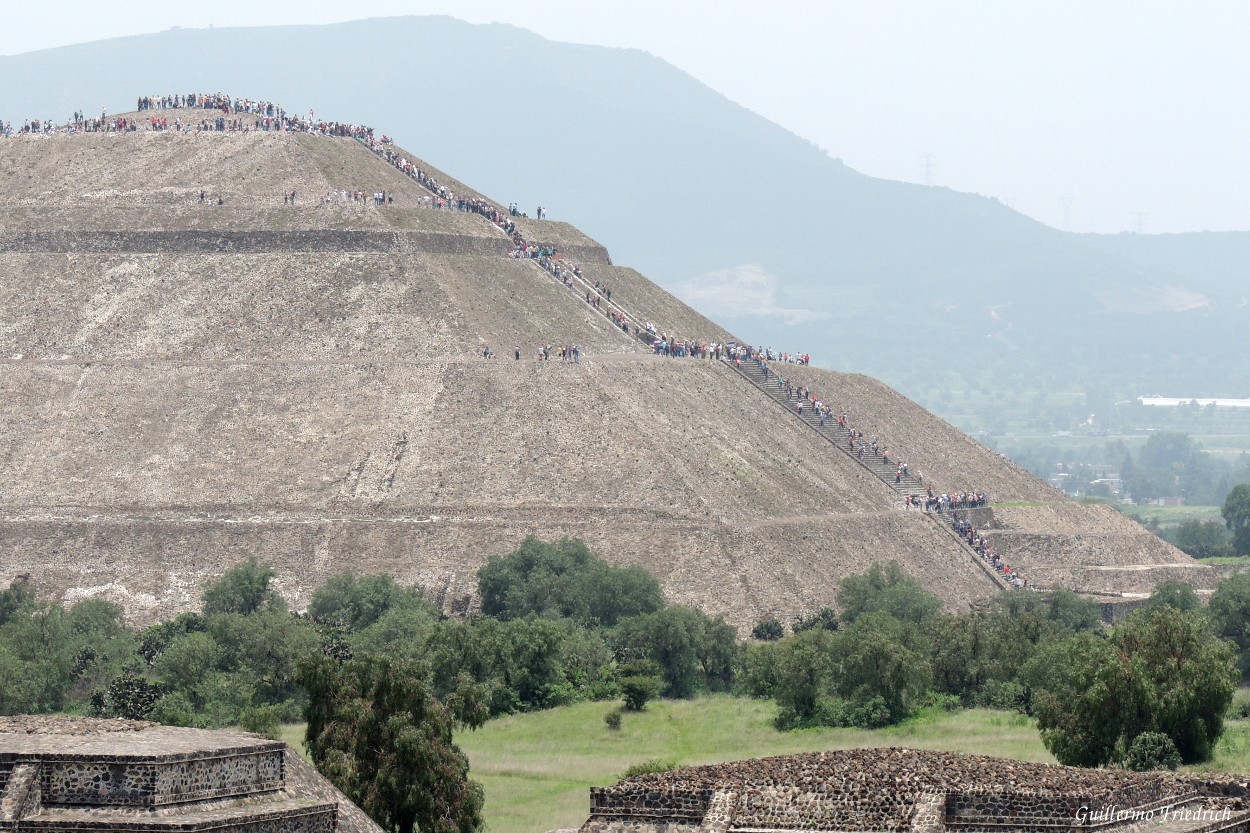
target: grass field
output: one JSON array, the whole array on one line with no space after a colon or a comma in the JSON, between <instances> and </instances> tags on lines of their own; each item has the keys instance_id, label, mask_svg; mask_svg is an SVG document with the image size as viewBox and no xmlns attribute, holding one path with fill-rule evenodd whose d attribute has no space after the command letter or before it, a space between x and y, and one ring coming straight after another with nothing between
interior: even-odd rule
<instances>
[{"instance_id":1,"label":"grass field","mask_svg":"<svg viewBox=\"0 0 1250 833\"><path fill-rule=\"evenodd\" d=\"M629 765L654 759L689 765L809 751L872 746L901 746L990 755L1053 763L1030 717L985 709L946 713L929 709L904 724L880 730L824 729L778 732L771 723L777 709L771 702L722 696L685 701L653 701L642 714L624 714L621 730L612 731L602 722L612 703L582 703L547 711L492 720L478 731L461 733L456 741L470 758L471 776L485 787L488 833L534 833L581 825L588 815L590 786L613 784ZM1230 722L1213 761L1195 769L1250 773L1250 719ZM302 752L303 725L284 726L282 739Z\"/></svg>"},{"instance_id":2,"label":"grass field","mask_svg":"<svg viewBox=\"0 0 1250 833\"><path fill-rule=\"evenodd\" d=\"M1187 520L1214 520L1223 521L1219 506L1207 506L1196 505L1192 506L1121 506L1121 511L1126 515L1142 522L1153 520L1157 521L1164 528L1177 526Z\"/></svg>"}]
</instances>

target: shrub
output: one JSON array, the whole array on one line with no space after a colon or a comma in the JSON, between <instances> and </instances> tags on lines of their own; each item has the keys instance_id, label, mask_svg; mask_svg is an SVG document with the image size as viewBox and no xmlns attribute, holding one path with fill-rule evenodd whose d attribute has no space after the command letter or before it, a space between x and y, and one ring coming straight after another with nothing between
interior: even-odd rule
<instances>
[{"instance_id":1,"label":"shrub","mask_svg":"<svg viewBox=\"0 0 1250 833\"><path fill-rule=\"evenodd\" d=\"M137 720L147 718L164 693L162 688L130 673L123 673L110 683L107 693L101 692L98 702L94 693L92 699L93 710L100 716L114 716Z\"/></svg>"},{"instance_id":2,"label":"shrub","mask_svg":"<svg viewBox=\"0 0 1250 833\"><path fill-rule=\"evenodd\" d=\"M262 735L273 740L280 740L281 722L279 716L280 706L266 706L252 707L244 710L240 716L240 725L246 731Z\"/></svg>"},{"instance_id":3,"label":"shrub","mask_svg":"<svg viewBox=\"0 0 1250 833\"><path fill-rule=\"evenodd\" d=\"M1133 739L1123 762L1128 769L1141 772L1162 769L1174 770L1181 764L1181 757L1176 745L1168 735L1158 732L1145 732Z\"/></svg>"},{"instance_id":4,"label":"shrub","mask_svg":"<svg viewBox=\"0 0 1250 833\"><path fill-rule=\"evenodd\" d=\"M1027 707L1028 693L1024 686L1017 682L1013 681L990 680L978 691L973 696L973 704L979 707L1007 711L1025 711Z\"/></svg>"},{"instance_id":5,"label":"shrub","mask_svg":"<svg viewBox=\"0 0 1250 833\"><path fill-rule=\"evenodd\" d=\"M895 714L883 696L877 695L864 701L855 703L850 713L851 725L858 728L871 729L881 728L891 724L897 722Z\"/></svg>"},{"instance_id":6,"label":"shrub","mask_svg":"<svg viewBox=\"0 0 1250 833\"><path fill-rule=\"evenodd\" d=\"M650 759L645 761L631 765L624 772L621 777L626 778L640 775L657 774L672 771L678 768L677 763L672 761L664 761L660 759Z\"/></svg>"},{"instance_id":7,"label":"shrub","mask_svg":"<svg viewBox=\"0 0 1250 833\"><path fill-rule=\"evenodd\" d=\"M622 724L622 714L618 711L614 710L609 712L604 715L603 720L608 729L614 731L619 731Z\"/></svg>"},{"instance_id":8,"label":"shrub","mask_svg":"<svg viewBox=\"0 0 1250 833\"><path fill-rule=\"evenodd\" d=\"M954 695L933 692L929 692L922 701L922 705L926 707L935 707L945 712L952 712L959 711L963 707L960 698Z\"/></svg>"},{"instance_id":9,"label":"shrub","mask_svg":"<svg viewBox=\"0 0 1250 833\"><path fill-rule=\"evenodd\" d=\"M819 629L823 630L836 631L839 625L838 613L832 607L824 607L815 613L808 615L799 615L793 621L791 627L793 633L798 633L809 630Z\"/></svg>"},{"instance_id":10,"label":"shrub","mask_svg":"<svg viewBox=\"0 0 1250 833\"><path fill-rule=\"evenodd\" d=\"M648 702L659 694L663 685L656 664L647 660L626 663L622 668L617 681L624 699L624 706L627 711L643 711Z\"/></svg>"},{"instance_id":11,"label":"shrub","mask_svg":"<svg viewBox=\"0 0 1250 833\"><path fill-rule=\"evenodd\" d=\"M769 616L759 621L752 630L752 637L762 641L776 641L782 638L785 634L784 626L779 620L774 617Z\"/></svg>"}]
</instances>

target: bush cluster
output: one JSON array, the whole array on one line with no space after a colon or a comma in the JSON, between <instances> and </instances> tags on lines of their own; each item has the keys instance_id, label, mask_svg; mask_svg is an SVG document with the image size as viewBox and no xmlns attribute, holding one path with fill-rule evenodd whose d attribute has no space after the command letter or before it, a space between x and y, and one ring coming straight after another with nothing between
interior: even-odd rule
<instances>
[{"instance_id":1,"label":"bush cluster","mask_svg":"<svg viewBox=\"0 0 1250 833\"><path fill-rule=\"evenodd\" d=\"M0 713L76 712L205 727L237 724L268 736L308 711L308 682L299 672L315 661L343 669L352 661L395 663L459 725L476 726L496 715L549 708L578 700L620 700L624 711L642 711L655 697L686 698L705 692L730 692L775 700L780 729L816 726L879 727L905 720L921 708L989 707L1035 715L1045 743L1061 762L1081 765L1170 766L1174 756L1187 763L1207 758L1232 709L1232 691L1250 668L1250 575L1233 576L1221 583L1204 610L1188 586L1165 583L1132 619L1112 629L1102 629L1095 604L1067 592L1003 594L984 607L954 615L896 564L879 564L840 583L836 605L794 619L790 636L773 616L758 623L753 644L739 643L731 626L692 608L666 604L655 579L637 568L612 568L578 541L541 542L530 537L513 554L491 559L479 573L483 613L463 620L446 618L417 592L381 575L338 574L314 592L307 613L293 614L272 588L273 570L254 561L242 564L205 589L201 609L137 632L125 626L119 606L95 599L64 607L39 600L27 584L15 583L0 595ZM609 728L620 727L619 709L604 718Z\"/></svg>"}]
</instances>

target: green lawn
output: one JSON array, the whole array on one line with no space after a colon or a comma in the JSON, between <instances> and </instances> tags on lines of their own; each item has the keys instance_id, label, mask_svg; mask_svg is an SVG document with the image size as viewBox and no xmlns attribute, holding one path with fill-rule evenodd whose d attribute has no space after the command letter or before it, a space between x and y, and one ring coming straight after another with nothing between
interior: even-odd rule
<instances>
[{"instance_id":1,"label":"green lawn","mask_svg":"<svg viewBox=\"0 0 1250 833\"><path fill-rule=\"evenodd\" d=\"M286 743L295 750L303 757L311 762L303 744L306 724L301 723L297 724L285 724L280 727L280 739Z\"/></svg>"},{"instance_id":2,"label":"green lawn","mask_svg":"<svg viewBox=\"0 0 1250 833\"><path fill-rule=\"evenodd\" d=\"M923 715L903 725L875 731L831 729L778 732L771 724L777 708L770 702L719 696L687 701L652 702L642 714L626 714L620 731L609 730L601 718L611 707L605 703L583 703L548 711L493 720L475 732L461 734L456 740L471 760L471 776L483 784L486 795L486 815L491 833L530 833L580 825L588 816L590 786L614 783L629 765L655 758L687 765L808 751L864 746L906 746L998 755L1034 761L1054 762L1041 743L1031 721L1021 715L981 710Z\"/></svg>"},{"instance_id":3,"label":"green lawn","mask_svg":"<svg viewBox=\"0 0 1250 833\"><path fill-rule=\"evenodd\" d=\"M902 725L881 730L818 729L779 733L771 724L777 708L771 702L716 695L695 700L652 702L642 714L625 714L620 731L609 730L602 720L614 703L582 703L546 711L491 720L480 730L458 734L457 742L470 758L471 776L485 787L488 833L533 833L581 825L588 815L590 786L613 784L630 764L657 759L688 765L791 753L866 746L902 746L991 755L1053 763L1030 717L985 709L946 713L928 710ZM1217 746L1215 760L1194 769L1227 772L1250 772L1250 720L1231 721ZM302 753L303 725L284 726L282 738Z\"/></svg>"},{"instance_id":4,"label":"green lawn","mask_svg":"<svg viewBox=\"0 0 1250 833\"><path fill-rule=\"evenodd\" d=\"M1121 508L1124 514L1143 522L1154 519L1163 527L1177 526L1181 523L1188 520L1205 520L1209 519L1222 520L1219 506L1209 506L1195 505L1193 506L1125 506Z\"/></svg>"}]
</instances>

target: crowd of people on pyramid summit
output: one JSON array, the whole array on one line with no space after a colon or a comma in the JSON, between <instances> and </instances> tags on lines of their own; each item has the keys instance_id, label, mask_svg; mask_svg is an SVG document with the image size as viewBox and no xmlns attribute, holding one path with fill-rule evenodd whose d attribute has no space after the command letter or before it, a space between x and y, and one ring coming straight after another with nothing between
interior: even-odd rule
<instances>
[{"instance_id":1,"label":"crowd of people on pyramid summit","mask_svg":"<svg viewBox=\"0 0 1250 833\"><path fill-rule=\"evenodd\" d=\"M373 141L373 129L364 125L317 119L312 109L306 116L289 113L282 107L272 102L236 98L222 93L194 93L139 97L136 108L145 118L108 118L107 109L102 109L100 118L88 118L83 111L77 111L62 125L40 120L26 121L16 131L6 122L0 134L10 136L16 133L34 134L154 131L172 130L203 132L292 131ZM382 141L389 144L389 139L382 137Z\"/></svg>"}]
</instances>

